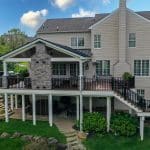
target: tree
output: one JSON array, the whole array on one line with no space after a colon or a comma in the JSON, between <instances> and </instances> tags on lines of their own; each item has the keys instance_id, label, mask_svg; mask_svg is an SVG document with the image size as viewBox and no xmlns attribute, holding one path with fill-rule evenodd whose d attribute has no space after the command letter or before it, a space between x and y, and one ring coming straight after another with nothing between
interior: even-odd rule
<instances>
[{"instance_id":1,"label":"tree","mask_svg":"<svg viewBox=\"0 0 150 150\"><path fill-rule=\"evenodd\" d=\"M23 32L19 29L15 28L12 29L0 36L0 56L5 54L23 45L28 42L28 36ZM14 66L15 64L11 65L8 65L10 70L14 70L15 66ZM0 63L0 69L2 72L2 63Z\"/></svg>"}]
</instances>

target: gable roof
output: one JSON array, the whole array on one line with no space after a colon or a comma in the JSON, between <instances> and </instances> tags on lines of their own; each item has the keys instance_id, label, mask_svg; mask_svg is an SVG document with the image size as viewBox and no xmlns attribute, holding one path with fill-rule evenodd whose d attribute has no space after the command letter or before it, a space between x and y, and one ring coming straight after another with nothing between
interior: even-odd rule
<instances>
[{"instance_id":1,"label":"gable roof","mask_svg":"<svg viewBox=\"0 0 150 150\"><path fill-rule=\"evenodd\" d=\"M1 60L3 60L9 57L12 57L21 53L31 48L35 47L35 44L39 42L43 43L48 47L50 47L60 52L70 55L70 56L82 59L85 59L90 58L90 53L84 52L84 50L77 49L73 49L70 47L55 43L54 43L50 41L48 41L44 39L39 38L37 39L36 39L33 41L24 45L24 46L18 48L8 53L1 56L0 59Z\"/></svg>"},{"instance_id":2,"label":"gable roof","mask_svg":"<svg viewBox=\"0 0 150 150\"><path fill-rule=\"evenodd\" d=\"M69 32L87 32L91 31L88 29L93 25L102 20L111 14L109 13L104 13L102 14L97 14L93 17L89 17L75 18L69 18L53 19L49 19L44 22L42 26L38 29L37 34L44 33L52 33ZM139 12L134 12L141 16L149 20L150 20L150 11L143 11Z\"/></svg>"}]
</instances>

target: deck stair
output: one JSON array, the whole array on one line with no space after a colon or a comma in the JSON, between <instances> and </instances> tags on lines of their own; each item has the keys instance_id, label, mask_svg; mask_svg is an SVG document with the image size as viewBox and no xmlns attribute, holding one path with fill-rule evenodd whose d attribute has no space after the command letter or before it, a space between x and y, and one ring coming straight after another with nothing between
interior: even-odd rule
<instances>
[{"instance_id":1,"label":"deck stair","mask_svg":"<svg viewBox=\"0 0 150 150\"><path fill-rule=\"evenodd\" d=\"M0 96L0 118L4 118L5 116L5 108L3 96ZM10 108L9 106L8 110L8 114L11 115L13 112Z\"/></svg>"},{"instance_id":2,"label":"deck stair","mask_svg":"<svg viewBox=\"0 0 150 150\"><path fill-rule=\"evenodd\" d=\"M142 97L131 88L128 86L127 86L125 81L123 80L114 80L112 85L112 89L114 92L114 97L120 101L125 104L129 107L136 111L136 112L141 113L145 112L150 114L150 100L147 100Z\"/></svg>"}]
</instances>

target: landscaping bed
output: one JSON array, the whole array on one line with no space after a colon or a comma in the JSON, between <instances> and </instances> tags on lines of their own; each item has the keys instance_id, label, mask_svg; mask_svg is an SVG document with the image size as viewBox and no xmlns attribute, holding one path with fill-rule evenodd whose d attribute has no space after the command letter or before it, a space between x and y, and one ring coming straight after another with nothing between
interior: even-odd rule
<instances>
[{"instance_id":1,"label":"landscaping bed","mask_svg":"<svg viewBox=\"0 0 150 150\"><path fill-rule=\"evenodd\" d=\"M48 148L53 145L56 147L57 146L65 146L66 140L65 136L59 132L58 128L54 125L51 128L48 123L49 122L38 121L36 126L33 126L32 121L29 121L23 122L20 120L16 120L12 119L9 123L5 123L4 120L1 120L0 123L0 149L11 150L13 149L18 150L23 149L21 148L26 147L27 150L29 150L29 147L39 147L38 144L40 145L47 146L47 148Z\"/></svg>"}]
</instances>

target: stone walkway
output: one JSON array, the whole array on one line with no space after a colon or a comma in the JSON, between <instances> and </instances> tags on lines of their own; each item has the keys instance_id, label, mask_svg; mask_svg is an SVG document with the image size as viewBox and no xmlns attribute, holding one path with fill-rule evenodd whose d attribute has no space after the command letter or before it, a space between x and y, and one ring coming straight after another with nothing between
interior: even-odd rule
<instances>
[{"instance_id":1,"label":"stone walkway","mask_svg":"<svg viewBox=\"0 0 150 150\"><path fill-rule=\"evenodd\" d=\"M74 122L72 119L65 118L61 118L57 117L58 118L54 119L54 121L56 125L59 129L61 133L63 133L66 137L68 148L68 150L86 150L86 149L82 144L80 140L79 141L77 134L78 136L78 132L72 128L74 124L75 120Z\"/></svg>"}]
</instances>

